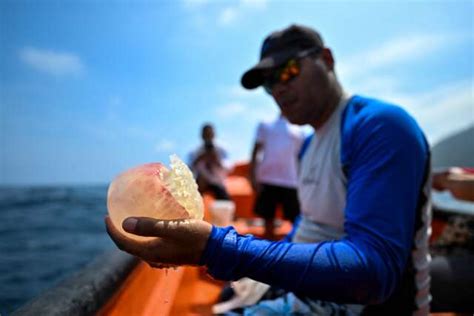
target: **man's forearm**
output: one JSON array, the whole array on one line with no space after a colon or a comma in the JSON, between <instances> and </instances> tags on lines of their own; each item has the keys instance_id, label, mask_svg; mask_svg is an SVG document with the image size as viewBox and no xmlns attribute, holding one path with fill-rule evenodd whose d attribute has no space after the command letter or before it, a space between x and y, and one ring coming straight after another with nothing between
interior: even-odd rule
<instances>
[{"instance_id":1,"label":"man's forearm","mask_svg":"<svg viewBox=\"0 0 474 316\"><path fill-rule=\"evenodd\" d=\"M333 301L351 303L371 303L381 301L388 293L382 293L387 286L380 283L375 271L382 270L382 274L386 278L385 282L395 282L392 275L388 272L381 256L377 253L347 240L309 244L300 244L284 242L272 242L255 238L249 235L245 236L238 235L232 228L218 228L214 227L201 263L208 266L210 274L218 279L231 280L247 277L309 297ZM374 267L373 258L377 262Z\"/></svg>"}]
</instances>

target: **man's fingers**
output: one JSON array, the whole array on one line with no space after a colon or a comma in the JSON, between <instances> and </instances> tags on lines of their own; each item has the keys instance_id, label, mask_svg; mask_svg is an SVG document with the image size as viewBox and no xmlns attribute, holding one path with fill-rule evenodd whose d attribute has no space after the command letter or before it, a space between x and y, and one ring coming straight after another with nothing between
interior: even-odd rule
<instances>
[{"instance_id":1,"label":"man's fingers","mask_svg":"<svg viewBox=\"0 0 474 316\"><path fill-rule=\"evenodd\" d=\"M212 230L212 225L204 221L191 219L179 220L158 220L153 218L141 217L132 217L125 219L122 223L122 227L128 233L126 234L114 226L112 222L108 217L105 221L108 233L118 248L131 254L139 257L147 262L169 264L197 264ZM138 236L151 237L156 237L143 240L138 240L132 239L128 234L134 234Z\"/></svg>"},{"instance_id":2,"label":"man's fingers","mask_svg":"<svg viewBox=\"0 0 474 316\"><path fill-rule=\"evenodd\" d=\"M122 225L123 229L128 232L136 235L148 237L157 237L175 239L179 240L188 235L192 230L193 220L184 219L176 220L161 220L145 217L130 217L125 219Z\"/></svg>"},{"instance_id":3,"label":"man's fingers","mask_svg":"<svg viewBox=\"0 0 474 316\"><path fill-rule=\"evenodd\" d=\"M158 220L152 218L144 217L130 217L123 220L122 227L125 231L136 235L148 237L158 237L157 232L155 225Z\"/></svg>"},{"instance_id":4,"label":"man's fingers","mask_svg":"<svg viewBox=\"0 0 474 316\"><path fill-rule=\"evenodd\" d=\"M123 221L122 226L126 232L141 236L148 237L167 237L167 229L171 226L176 225L170 223L178 222L182 222L185 220L177 220L173 221L167 220L159 220L154 218L146 217L128 217Z\"/></svg>"}]
</instances>

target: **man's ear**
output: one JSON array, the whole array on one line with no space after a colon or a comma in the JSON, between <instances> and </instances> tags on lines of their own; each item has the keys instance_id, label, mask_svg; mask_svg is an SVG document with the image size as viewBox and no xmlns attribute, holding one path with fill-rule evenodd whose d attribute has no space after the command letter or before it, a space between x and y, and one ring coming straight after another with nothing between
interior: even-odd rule
<instances>
[{"instance_id":1,"label":"man's ear","mask_svg":"<svg viewBox=\"0 0 474 316\"><path fill-rule=\"evenodd\" d=\"M329 70L334 71L335 60L334 59L331 51L330 48L324 47L321 53L321 58L324 62Z\"/></svg>"}]
</instances>

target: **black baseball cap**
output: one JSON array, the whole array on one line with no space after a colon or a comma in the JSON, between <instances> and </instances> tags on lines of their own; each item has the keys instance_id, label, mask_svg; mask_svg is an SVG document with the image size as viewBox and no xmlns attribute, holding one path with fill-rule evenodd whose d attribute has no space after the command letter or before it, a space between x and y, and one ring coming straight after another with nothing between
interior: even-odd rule
<instances>
[{"instance_id":1,"label":"black baseball cap","mask_svg":"<svg viewBox=\"0 0 474 316\"><path fill-rule=\"evenodd\" d=\"M281 65L289 59L310 51L318 52L322 50L324 46L322 38L318 32L308 27L300 25L292 25L284 29L271 33L264 41L261 49L260 62L244 73L241 79L242 86L247 89L253 89L263 84L264 79L263 75L263 71L277 67Z\"/></svg>"}]
</instances>

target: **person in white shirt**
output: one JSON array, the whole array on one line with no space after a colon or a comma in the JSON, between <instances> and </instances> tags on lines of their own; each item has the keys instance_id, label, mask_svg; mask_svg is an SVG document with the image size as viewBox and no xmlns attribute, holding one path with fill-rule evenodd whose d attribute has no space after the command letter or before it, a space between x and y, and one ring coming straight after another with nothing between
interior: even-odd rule
<instances>
[{"instance_id":1,"label":"person in white shirt","mask_svg":"<svg viewBox=\"0 0 474 316\"><path fill-rule=\"evenodd\" d=\"M304 133L302 129L295 125L290 124L281 113L278 118L270 122L262 122L258 125L255 143L253 148L250 169L250 178L256 197L254 212L265 220L265 230L264 237L268 239L274 239L274 221L276 209L279 204L283 207L283 213L285 218L293 222L300 211L296 187L297 187L297 166L298 154L304 141Z\"/></svg>"}]
</instances>

